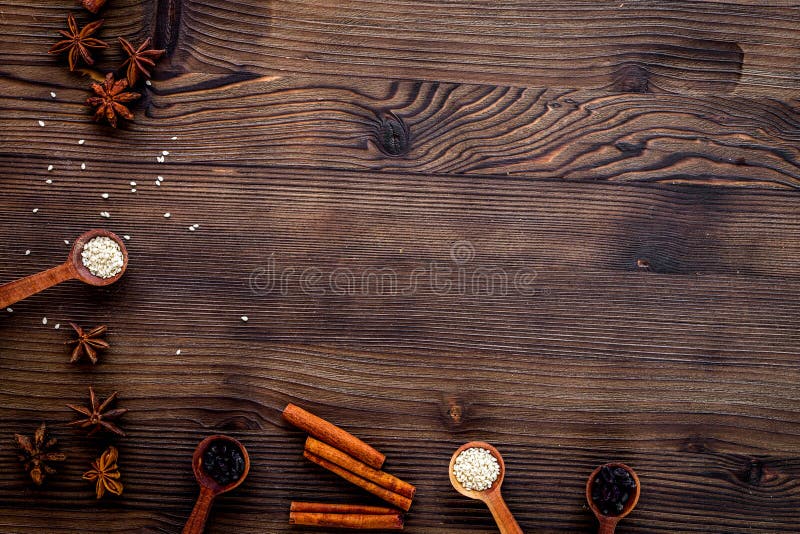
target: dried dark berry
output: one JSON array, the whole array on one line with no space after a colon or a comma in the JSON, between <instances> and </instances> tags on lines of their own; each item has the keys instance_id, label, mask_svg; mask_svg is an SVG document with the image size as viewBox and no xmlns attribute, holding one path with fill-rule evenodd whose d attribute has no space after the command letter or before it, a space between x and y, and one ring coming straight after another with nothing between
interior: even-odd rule
<instances>
[{"instance_id":1,"label":"dried dark berry","mask_svg":"<svg viewBox=\"0 0 800 534\"><path fill-rule=\"evenodd\" d=\"M636 483L631 475L626 469L618 467L613 469L608 466L604 466L600 469L599 476L594 478L591 490L591 496L594 503L603 515L620 515L623 511L626 504L635 490Z\"/></svg>"},{"instance_id":2,"label":"dried dark berry","mask_svg":"<svg viewBox=\"0 0 800 534\"><path fill-rule=\"evenodd\" d=\"M202 465L203 470L219 484L225 486L240 479L244 471L245 465L244 458L240 449L233 444L223 440L216 440L211 443L203 454Z\"/></svg>"}]
</instances>

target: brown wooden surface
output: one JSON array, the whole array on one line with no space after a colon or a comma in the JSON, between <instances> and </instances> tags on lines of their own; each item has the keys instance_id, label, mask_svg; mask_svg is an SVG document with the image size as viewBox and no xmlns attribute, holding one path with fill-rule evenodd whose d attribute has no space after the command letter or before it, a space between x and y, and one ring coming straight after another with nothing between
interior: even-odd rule
<instances>
[{"instance_id":1,"label":"brown wooden surface","mask_svg":"<svg viewBox=\"0 0 800 534\"><path fill-rule=\"evenodd\" d=\"M0 532L180 532L198 492L191 469L191 451L204 436L222 431L241 439L251 455L251 473L242 487L217 499L209 532L312 532L287 525L290 501L381 503L301 458L305 436L283 423L279 412L292 401L340 425L387 455L385 470L418 487L405 529L412 533L494 532L486 506L458 495L447 481L451 453L466 440L485 440L499 447L507 464L503 495L525 532L592 532L596 524L584 501L585 478L598 464L617 459L635 468L643 484L640 502L618 533L791 533L800 522L800 42L800 6L790 1L447 2L110 0L102 36L141 40L150 35L168 51L131 124L115 132L92 124L83 103L86 82L46 53L71 6L54 2L0 1L0 283L56 265L65 260L71 240L93 226L129 235L130 265L121 282L104 290L67 282L0 313ZM124 497L96 502L92 486L79 478L102 444L62 425L73 417L64 404L83 401L89 384L102 396L119 389L127 437L119 441ZM30 433L46 419L69 458L41 490L30 487L14 455L13 432ZM95 367L68 365L69 320L88 326L107 323L112 347ZM272 265L287 277L285 292L262 285ZM501 290L500 274L524 276L523 287ZM433 268L449 274L449 291L425 278ZM100 64L111 65L119 58L114 46ZM490 295L483 284L490 274L498 285ZM154 158L169 149L165 164Z\"/></svg>"}]
</instances>

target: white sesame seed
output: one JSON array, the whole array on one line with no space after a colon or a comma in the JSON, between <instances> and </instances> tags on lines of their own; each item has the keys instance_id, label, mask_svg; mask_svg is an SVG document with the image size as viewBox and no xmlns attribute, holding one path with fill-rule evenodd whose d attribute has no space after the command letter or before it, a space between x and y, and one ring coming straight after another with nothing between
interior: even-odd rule
<instances>
[{"instance_id":1,"label":"white sesame seed","mask_svg":"<svg viewBox=\"0 0 800 534\"><path fill-rule=\"evenodd\" d=\"M106 211L102 211L101 213L100 211L100 216L106 218L110 218L110 213Z\"/></svg>"},{"instance_id":2,"label":"white sesame seed","mask_svg":"<svg viewBox=\"0 0 800 534\"><path fill-rule=\"evenodd\" d=\"M48 321L47 317L43 317L42 322L43 325L46 325Z\"/></svg>"},{"instance_id":3,"label":"white sesame seed","mask_svg":"<svg viewBox=\"0 0 800 534\"><path fill-rule=\"evenodd\" d=\"M60 329L60 323L56 323L58 324L55 324L54 329Z\"/></svg>"},{"instance_id":4,"label":"white sesame seed","mask_svg":"<svg viewBox=\"0 0 800 534\"><path fill-rule=\"evenodd\" d=\"M48 165L47 169L48 171L52 171L54 167L52 166L54 165Z\"/></svg>"},{"instance_id":5,"label":"white sesame seed","mask_svg":"<svg viewBox=\"0 0 800 534\"><path fill-rule=\"evenodd\" d=\"M151 80L147 80L146 79L145 84L148 86L152 86Z\"/></svg>"},{"instance_id":6,"label":"white sesame seed","mask_svg":"<svg viewBox=\"0 0 800 534\"><path fill-rule=\"evenodd\" d=\"M177 136L173 136L172 138L171 136L171 140L173 140L173 141L178 139L178 137Z\"/></svg>"},{"instance_id":7,"label":"white sesame seed","mask_svg":"<svg viewBox=\"0 0 800 534\"><path fill-rule=\"evenodd\" d=\"M133 188L131 190L132 193L136 193L137 189Z\"/></svg>"},{"instance_id":8,"label":"white sesame seed","mask_svg":"<svg viewBox=\"0 0 800 534\"><path fill-rule=\"evenodd\" d=\"M10 307L7 307L6 310L8 313L12 313L13 311L14 310Z\"/></svg>"},{"instance_id":9,"label":"white sesame seed","mask_svg":"<svg viewBox=\"0 0 800 534\"><path fill-rule=\"evenodd\" d=\"M247 322L249 320L248 316L244 315L240 317L243 322Z\"/></svg>"},{"instance_id":10,"label":"white sesame seed","mask_svg":"<svg viewBox=\"0 0 800 534\"><path fill-rule=\"evenodd\" d=\"M47 184L51 184L53 183L52 179L46 179L45 182Z\"/></svg>"},{"instance_id":11,"label":"white sesame seed","mask_svg":"<svg viewBox=\"0 0 800 534\"><path fill-rule=\"evenodd\" d=\"M169 212L167 212L163 214L164 218L169 218L171 217L171 213Z\"/></svg>"},{"instance_id":12,"label":"white sesame seed","mask_svg":"<svg viewBox=\"0 0 800 534\"><path fill-rule=\"evenodd\" d=\"M198 224L193 224L192 226L196 229L200 227L200 225Z\"/></svg>"},{"instance_id":13,"label":"white sesame seed","mask_svg":"<svg viewBox=\"0 0 800 534\"><path fill-rule=\"evenodd\" d=\"M85 140L84 139L80 139L78 142L79 145L83 145L85 142Z\"/></svg>"},{"instance_id":14,"label":"white sesame seed","mask_svg":"<svg viewBox=\"0 0 800 534\"><path fill-rule=\"evenodd\" d=\"M56 98L56 93L51 91L50 94L50 95L52 98Z\"/></svg>"},{"instance_id":15,"label":"white sesame seed","mask_svg":"<svg viewBox=\"0 0 800 534\"><path fill-rule=\"evenodd\" d=\"M130 181L130 185L133 187L134 187L138 184L134 181Z\"/></svg>"},{"instance_id":16,"label":"white sesame seed","mask_svg":"<svg viewBox=\"0 0 800 534\"><path fill-rule=\"evenodd\" d=\"M176 355L180 355L181 353L181 349L179 349L176 351Z\"/></svg>"},{"instance_id":17,"label":"white sesame seed","mask_svg":"<svg viewBox=\"0 0 800 534\"><path fill-rule=\"evenodd\" d=\"M108 193L104 193L100 196L104 199L108 199L109 198L109 194Z\"/></svg>"},{"instance_id":18,"label":"white sesame seed","mask_svg":"<svg viewBox=\"0 0 800 534\"><path fill-rule=\"evenodd\" d=\"M85 163L81 163L81 170L85 170L86 169L86 165Z\"/></svg>"},{"instance_id":19,"label":"white sesame seed","mask_svg":"<svg viewBox=\"0 0 800 534\"><path fill-rule=\"evenodd\" d=\"M160 186L162 184L157 180L156 179L155 184L156 186Z\"/></svg>"},{"instance_id":20,"label":"white sesame seed","mask_svg":"<svg viewBox=\"0 0 800 534\"><path fill-rule=\"evenodd\" d=\"M65 238L64 242L67 246L68 245L70 244L69 240L66 240Z\"/></svg>"},{"instance_id":21,"label":"white sesame seed","mask_svg":"<svg viewBox=\"0 0 800 534\"><path fill-rule=\"evenodd\" d=\"M157 176L157 181L161 182L162 181L164 180L163 176Z\"/></svg>"},{"instance_id":22,"label":"white sesame seed","mask_svg":"<svg viewBox=\"0 0 800 534\"><path fill-rule=\"evenodd\" d=\"M169 151L165 150L163 150L162 153L163 156L168 156L170 154Z\"/></svg>"},{"instance_id":23,"label":"white sesame seed","mask_svg":"<svg viewBox=\"0 0 800 534\"><path fill-rule=\"evenodd\" d=\"M123 239L128 240L130 240L131 239L130 235L123 235Z\"/></svg>"},{"instance_id":24,"label":"white sesame seed","mask_svg":"<svg viewBox=\"0 0 800 534\"><path fill-rule=\"evenodd\" d=\"M31 252L29 249L25 251L24 255L28 256L28 254L29 256Z\"/></svg>"},{"instance_id":25,"label":"white sesame seed","mask_svg":"<svg viewBox=\"0 0 800 534\"><path fill-rule=\"evenodd\" d=\"M45 122L41 120L39 120L38 123L40 127L44 127L45 126Z\"/></svg>"},{"instance_id":26,"label":"white sesame seed","mask_svg":"<svg viewBox=\"0 0 800 534\"><path fill-rule=\"evenodd\" d=\"M39 208L34 208L32 211L32 213L36 214L37 212L38 214Z\"/></svg>"},{"instance_id":27,"label":"white sesame seed","mask_svg":"<svg viewBox=\"0 0 800 534\"><path fill-rule=\"evenodd\" d=\"M195 228L193 226L189 226L188 229L188 230L193 232L194 230L195 232Z\"/></svg>"},{"instance_id":28,"label":"white sesame seed","mask_svg":"<svg viewBox=\"0 0 800 534\"><path fill-rule=\"evenodd\" d=\"M158 163L163 163L165 161L165 157L163 156L156 156L156 159Z\"/></svg>"}]
</instances>

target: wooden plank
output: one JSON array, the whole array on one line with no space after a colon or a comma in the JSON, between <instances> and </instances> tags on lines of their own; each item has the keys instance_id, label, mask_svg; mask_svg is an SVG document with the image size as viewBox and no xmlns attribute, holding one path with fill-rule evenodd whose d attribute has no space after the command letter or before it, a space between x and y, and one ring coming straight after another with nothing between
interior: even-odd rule
<instances>
[{"instance_id":1,"label":"wooden plank","mask_svg":"<svg viewBox=\"0 0 800 534\"><path fill-rule=\"evenodd\" d=\"M589 0L532 3L525 0L489 4L473 0L450 2L388 2L384 0L300 0L276 2L186 1L161 1L159 15L149 4L129 0L104 11L110 22L101 35L113 39L120 34L140 40L151 34L172 52L167 69L177 72L348 74L358 76L517 86L542 86L633 92L701 93L797 97L800 86L800 8L793 2L728 2ZM0 38L0 61L6 65L55 65L47 51L63 24L64 6L5 0L0 4L13 30ZM107 63L112 66L118 51L111 51Z\"/></svg>"},{"instance_id":2,"label":"wooden plank","mask_svg":"<svg viewBox=\"0 0 800 534\"><path fill-rule=\"evenodd\" d=\"M46 180L85 161L91 169L108 160L133 164L153 160L163 149L170 148L170 161L182 164L236 162L240 164L318 167L359 170L448 174L495 174L534 178L587 181L695 183L790 188L800 188L800 109L795 102L756 99L646 94L611 95L594 91L574 91L418 82L396 82L350 77L283 77L249 78L208 75L186 75L153 84L128 131L112 133L91 123L84 104L85 90L63 73L51 79L49 69L27 68L0 82L5 109L0 120L0 141L5 152L23 154L40 166L33 174ZM44 172L49 164L57 166L54 176ZM48 94L54 88L59 96L54 100ZM46 128L36 126L39 119L45 120ZM87 145L77 145L77 139L87 139Z\"/></svg>"},{"instance_id":3,"label":"wooden plank","mask_svg":"<svg viewBox=\"0 0 800 534\"><path fill-rule=\"evenodd\" d=\"M0 420L6 433L32 430L41 418L50 421L71 458L51 486L32 499L9 447L0 452L0 501L4 510L124 510L135 526L156 508L157 530L172 531L189 512L194 488L188 462L192 448L205 434L223 430L243 439L254 460L251 478L239 492L222 500L213 526L220 532L288 531L285 514L290 499L358 501L365 497L300 459L303 436L280 421L280 411L290 399L338 423L387 454L386 469L420 488L407 527L415 532L491 532L491 520L481 505L463 500L447 486L446 467L450 451L464 441L481 438L497 444L507 457L506 498L525 529L590 531L592 522L582 503L581 486L593 466L612 457L635 465L646 487L639 507L626 526L628 532L772 532L792 530L800 510L799 404L797 399L800 227L794 192L696 187L663 188L522 181L512 178L337 172L145 164L100 166L90 177L75 170L54 189L28 175L29 160L4 158L0 219L0 281L45 267L65 255L63 240L97 224L130 236L130 268L121 285L99 291L75 284L60 286L19 304L0 321L0 362L5 386L0 394ZM125 499L97 505L80 475L97 446L58 424L72 417L64 403L80 401L91 383L102 395L119 388L129 437L120 443L127 486ZM355 285L366 273L389 269L406 283L416 271L447 268L450 282L482 272L533 275L527 283L487 295L474 286L419 284L409 293L390 292L375 279L347 289L348 271ZM71 319L86 325L109 323L112 348L97 367L72 368L63 344L69 333L51 327ZM166 185L130 195L124 181L135 173L148 175L170 169ZM264 284L271 259L288 278L286 294ZM290 274L318 268L323 278L304 287ZM36 523L11 513L6 520L11 532ZM82 512L68 517L97 530ZM635 267L639 257L649 258L651 272ZM345 276L333 287L324 279L332 273ZM113 214L107 221L96 215L103 207Z\"/></svg>"}]
</instances>

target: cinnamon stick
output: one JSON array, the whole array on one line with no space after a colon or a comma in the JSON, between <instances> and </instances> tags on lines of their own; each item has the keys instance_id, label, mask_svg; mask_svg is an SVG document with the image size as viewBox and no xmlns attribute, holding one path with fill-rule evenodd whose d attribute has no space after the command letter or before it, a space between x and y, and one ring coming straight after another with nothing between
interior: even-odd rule
<instances>
[{"instance_id":1,"label":"cinnamon stick","mask_svg":"<svg viewBox=\"0 0 800 534\"><path fill-rule=\"evenodd\" d=\"M342 478L355 485L360 487L399 508L405 511L409 510L412 502L409 498L382 487L351 472L337 465L304 449L304 457L310 461L338 475Z\"/></svg>"},{"instance_id":2,"label":"cinnamon stick","mask_svg":"<svg viewBox=\"0 0 800 534\"><path fill-rule=\"evenodd\" d=\"M414 486L388 473L374 469L360 461L337 449L312 437L308 437L305 446L306 450L319 457L335 464L365 479L402 496L413 499L416 490Z\"/></svg>"},{"instance_id":3,"label":"cinnamon stick","mask_svg":"<svg viewBox=\"0 0 800 534\"><path fill-rule=\"evenodd\" d=\"M292 501L290 507L290 512L327 513L341 513L352 514L375 515L389 515L398 513L397 509L389 507L350 504L335 504Z\"/></svg>"},{"instance_id":4,"label":"cinnamon stick","mask_svg":"<svg viewBox=\"0 0 800 534\"><path fill-rule=\"evenodd\" d=\"M399 512L394 514L382 515L366 514L334 513L290 512L289 523L293 525L318 526L334 528L402 530L404 525L402 516Z\"/></svg>"},{"instance_id":5,"label":"cinnamon stick","mask_svg":"<svg viewBox=\"0 0 800 534\"><path fill-rule=\"evenodd\" d=\"M295 405L290 403L283 412L283 416L288 422L320 440L348 454L375 469L380 469L385 461L385 455L365 443L351 434L327 421L312 414Z\"/></svg>"}]
</instances>

